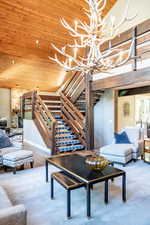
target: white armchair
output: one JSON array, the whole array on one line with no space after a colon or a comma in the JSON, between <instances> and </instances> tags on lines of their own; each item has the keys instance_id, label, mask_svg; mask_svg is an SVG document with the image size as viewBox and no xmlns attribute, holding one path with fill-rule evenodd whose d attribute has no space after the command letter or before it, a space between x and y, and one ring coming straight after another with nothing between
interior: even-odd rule
<instances>
[{"instance_id":1,"label":"white armchair","mask_svg":"<svg viewBox=\"0 0 150 225\"><path fill-rule=\"evenodd\" d=\"M143 131L138 127L127 127L122 131L125 131L131 143L127 144L115 144L115 140L113 140L113 143L109 145L104 146L101 148L100 149L100 155L104 156L105 157L109 160L113 162L120 163L124 165L125 167L126 163L127 163L132 160L136 161L141 154L142 154L144 147L144 138Z\"/></svg>"},{"instance_id":2,"label":"white armchair","mask_svg":"<svg viewBox=\"0 0 150 225\"><path fill-rule=\"evenodd\" d=\"M127 127L123 130L126 132L131 143L132 153L132 159L136 159L135 160L143 153L144 145L144 132L142 128L136 127Z\"/></svg>"}]
</instances>

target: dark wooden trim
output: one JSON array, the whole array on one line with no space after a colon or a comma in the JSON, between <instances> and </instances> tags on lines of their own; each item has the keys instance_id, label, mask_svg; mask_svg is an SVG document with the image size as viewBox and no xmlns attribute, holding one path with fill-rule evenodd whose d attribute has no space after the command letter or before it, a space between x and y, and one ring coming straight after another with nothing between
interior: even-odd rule
<instances>
[{"instance_id":1,"label":"dark wooden trim","mask_svg":"<svg viewBox=\"0 0 150 225\"><path fill-rule=\"evenodd\" d=\"M92 90L101 90L111 88L115 88L123 86L125 86L137 83L150 82L150 67L142 69L141 69L137 71L133 71L129 72L123 74L110 77L93 81L92 86ZM141 85L142 87L142 84Z\"/></svg>"},{"instance_id":2,"label":"dark wooden trim","mask_svg":"<svg viewBox=\"0 0 150 225\"><path fill-rule=\"evenodd\" d=\"M34 115L35 107L35 103L36 99L37 91L33 91L32 94L32 119L34 119Z\"/></svg>"},{"instance_id":3,"label":"dark wooden trim","mask_svg":"<svg viewBox=\"0 0 150 225\"><path fill-rule=\"evenodd\" d=\"M54 95L55 96L51 95L50 96L46 95L39 95L39 97L43 100L52 101L50 100L55 101L59 101L60 100L60 96Z\"/></svg>"},{"instance_id":4,"label":"dark wooden trim","mask_svg":"<svg viewBox=\"0 0 150 225\"><path fill-rule=\"evenodd\" d=\"M85 126L86 138L87 150L93 150L94 148L94 117L93 113L94 115L93 108L93 100L92 83L92 73L88 73L86 74L85 75L85 92L86 108L86 119Z\"/></svg>"},{"instance_id":5,"label":"dark wooden trim","mask_svg":"<svg viewBox=\"0 0 150 225\"><path fill-rule=\"evenodd\" d=\"M131 88L127 88L120 90L119 91L118 95L119 97L126 96L134 95L145 94L150 93L150 86L142 86L144 87ZM126 93L123 95L121 95L121 91L125 91Z\"/></svg>"},{"instance_id":6,"label":"dark wooden trim","mask_svg":"<svg viewBox=\"0 0 150 225\"><path fill-rule=\"evenodd\" d=\"M114 132L117 133L118 131L118 90L114 90Z\"/></svg>"},{"instance_id":7,"label":"dark wooden trim","mask_svg":"<svg viewBox=\"0 0 150 225\"><path fill-rule=\"evenodd\" d=\"M29 91L31 92L24 93L22 97L23 99L28 98L32 98L33 91Z\"/></svg>"},{"instance_id":8,"label":"dark wooden trim","mask_svg":"<svg viewBox=\"0 0 150 225\"><path fill-rule=\"evenodd\" d=\"M133 31L134 46L133 47L133 53L132 58L133 56L132 70L135 71L137 70L137 57L136 59L137 55L137 27L135 27Z\"/></svg>"}]
</instances>

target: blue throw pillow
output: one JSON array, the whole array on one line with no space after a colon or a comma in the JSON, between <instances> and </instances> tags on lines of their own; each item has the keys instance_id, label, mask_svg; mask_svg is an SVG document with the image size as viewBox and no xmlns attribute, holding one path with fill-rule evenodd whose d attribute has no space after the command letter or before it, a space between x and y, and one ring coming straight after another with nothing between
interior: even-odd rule
<instances>
[{"instance_id":1,"label":"blue throw pillow","mask_svg":"<svg viewBox=\"0 0 150 225\"><path fill-rule=\"evenodd\" d=\"M119 134L115 133L114 132L115 142L117 144L131 144L131 143L125 131L123 131L123 132Z\"/></svg>"},{"instance_id":2,"label":"blue throw pillow","mask_svg":"<svg viewBox=\"0 0 150 225\"><path fill-rule=\"evenodd\" d=\"M0 135L0 149L3 148L12 146L12 144L9 138L5 133L1 132Z\"/></svg>"}]
</instances>

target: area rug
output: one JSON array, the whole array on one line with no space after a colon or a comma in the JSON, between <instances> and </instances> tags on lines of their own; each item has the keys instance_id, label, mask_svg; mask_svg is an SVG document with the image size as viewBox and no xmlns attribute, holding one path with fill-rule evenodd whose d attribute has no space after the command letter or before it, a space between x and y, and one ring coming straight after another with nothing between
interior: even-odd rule
<instances>
[{"instance_id":1,"label":"area rug","mask_svg":"<svg viewBox=\"0 0 150 225\"><path fill-rule=\"evenodd\" d=\"M43 166L32 169L28 169L19 171L14 175L10 172L0 174L0 185L4 187L13 203L14 204L24 203L28 212L28 225L64 225L62 224L71 225L150 225L150 165L145 163L142 160L137 162L128 164L127 167L116 166L127 171L127 202L123 204L121 197L121 178L116 178L114 182L110 182L109 189L109 204L105 206L104 199L104 183L96 184L92 192L92 217L89 221L86 217L86 193L84 188L72 191L72 220L66 220L66 191L57 183L55 183L55 200L50 200L50 184L45 182L45 167ZM49 169L49 174L56 170L56 168L51 166Z\"/></svg>"}]
</instances>

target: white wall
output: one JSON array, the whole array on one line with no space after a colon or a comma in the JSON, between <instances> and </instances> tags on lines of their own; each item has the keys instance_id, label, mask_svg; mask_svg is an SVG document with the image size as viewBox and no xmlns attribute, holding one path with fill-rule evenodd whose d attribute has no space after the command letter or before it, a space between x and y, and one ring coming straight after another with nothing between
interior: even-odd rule
<instances>
[{"instance_id":1,"label":"white wall","mask_svg":"<svg viewBox=\"0 0 150 225\"><path fill-rule=\"evenodd\" d=\"M137 15L135 19L130 22L127 22L120 28L119 33L120 33L127 30L132 27L150 18L150 12L149 14L150 8L150 0L130 0L129 2L129 6L128 15L131 16L135 15L137 12ZM116 23L119 23L121 19L125 9L128 1L126 0L118 0L116 4L114 6L110 11L108 14L108 19L110 15L111 16L115 16L116 20Z\"/></svg>"},{"instance_id":2,"label":"white wall","mask_svg":"<svg viewBox=\"0 0 150 225\"><path fill-rule=\"evenodd\" d=\"M8 126L10 126L10 119L11 115L10 111L11 107L11 102L10 89L6 88L0 88L0 117L6 117L8 121Z\"/></svg>"},{"instance_id":3,"label":"white wall","mask_svg":"<svg viewBox=\"0 0 150 225\"><path fill-rule=\"evenodd\" d=\"M109 144L112 142L114 129L114 101L113 90L111 89L107 89L104 94L104 95L95 107L94 111L95 123L95 147L103 146L104 145ZM119 31L119 33L123 32L136 25L150 18L150 0L130 0L129 8L128 13L129 16L136 15L134 14L138 13L137 17L133 20L130 22L124 24ZM111 16L115 16L116 20L116 24L117 23L121 20L127 1L125 0L118 0L116 4L114 6L110 11L108 15L108 20ZM131 71L131 65L120 67L118 69L114 69L111 74L95 74L93 78L94 80L99 79L110 76L114 76L114 75L123 73L129 71ZM149 66L149 62L149 59L144 61L148 62L148 63L144 64L139 63L138 67L140 68Z\"/></svg>"},{"instance_id":4,"label":"white wall","mask_svg":"<svg viewBox=\"0 0 150 225\"><path fill-rule=\"evenodd\" d=\"M23 134L24 142L25 142L46 152L50 155L51 154L51 150L47 148L44 142L42 137L39 132L33 120L28 120L24 119L23 122Z\"/></svg>"},{"instance_id":5,"label":"white wall","mask_svg":"<svg viewBox=\"0 0 150 225\"><path fill-rule=\"evenodd\" d=\"M105 91L99 102L95 105L94 110L94 123L95 141L95 148L103 146L111 143L113 139L114 127L114 94L113 89L109 89Z\"/></svg>"}]
</instances>

